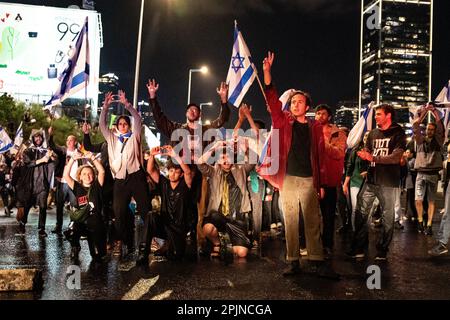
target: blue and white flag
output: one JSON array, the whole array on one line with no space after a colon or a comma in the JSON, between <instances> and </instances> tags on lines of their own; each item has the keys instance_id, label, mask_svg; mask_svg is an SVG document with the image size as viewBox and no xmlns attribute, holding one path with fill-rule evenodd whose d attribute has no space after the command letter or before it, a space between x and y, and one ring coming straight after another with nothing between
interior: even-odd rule
<instances>
[{"instance_id":1,"label":"blue and white flag","mask_svg":"<svg viewBox=\"0 0 450 320\"><path fill-rule=\"evenodd\" d=\"M46 109L63 101L70 96L82 89L86 87L89 80L90 67L88 33L88 17L86 17L85 22L78 36L72 57L70 57L66 68L59 77L60 83L59 87L56 92L46 104Z\"/></svg>"},{"instance_id":2,"label":"blue and white flag","mask_svg":"<svg viewBox=\"0 0 450 320\"><path fill-rule=\"evenodd\" d=\"M374 104L370 103L365 110L355 125L351 130L347 138L347 148L351 149L357 146L360 142L365 132L369 131L373 129L373 108Z\"/></svg>"},{"instance_id":3,"label":"blue and white flag","mask_svg":"<svg viewBox=\"0 0 450 320\"><path fill-rule=\"evenodd\" d=\"M0 126L0 153L2 153L6 152L11 149L11 148L13 145L12 141L5 130Z\"/></svg>"},{"instance_id":4,"label":"blue and white flag","mask_svg":"<svg viewBox=\"0 0 450 320\"><path fill-rule=\"evenodd\" d=\"M236 107L239 107L243 98L256 77L256 69L252 61L251 55L241 33L238 29L236 20L235 22L234 41L231 60L226 81L229 87L228 96L228 101Z\"/></svg>"},{"instance_id":5,"label":"blue and white flag","mask_svg":"<svg viewBox=\"0 0 450 320\"><path fill-rule=\"evenodd\" d=\"M23 126L22 128L23 122L21 122L17 130L16 129L16 133L14 141L14 146L18 148L20 147L23 141Z\"/></svg>"}]
</instances>

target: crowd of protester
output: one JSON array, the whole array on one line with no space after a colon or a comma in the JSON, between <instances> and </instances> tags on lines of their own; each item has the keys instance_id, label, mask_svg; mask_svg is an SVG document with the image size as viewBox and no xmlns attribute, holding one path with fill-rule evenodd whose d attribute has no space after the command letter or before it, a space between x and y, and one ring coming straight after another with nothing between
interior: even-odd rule
<instances>
[{"instance_id":1,"label":"crowd of protester","mask_svg":"<svg viewBox=\"0 0 450 320\"><path fill-rule=\"evenodd\" d=\"M199 255L220 259L242 259L262 245L264 236L277 235L285 240L287 268L282 273L286 276L300 274L302 267L299 260L306 259L318 276L333 279L340 278L329 262L335 249L336 217L341 217L338 232L349 235L347 254L356 260L368 254L370 226L378 227L375 260L386 261L395 229L403 229L404 221L411 220L418 233L431 236L439 180L444 184L445 205L436 244L428 253L437 256L448 253L447 244L450 234L450 196L448 167L444 152L444 128L436 107L431 103L421 108L412 122L413 134L409 140L403 128L395 122L395 111L392 105L382 104L375 107L376 128L365 133L354 148L346 148L348 130L332 124L333 112L329 105L321 104L313 109L313 101L307 92L293 89L287 102L289 107L284 112L272 75L275 56L269 52L263 63L266 106L271 118L271 132L267 132L265 122L252 118L252 108L243 103L238 110L238 121L230 135L224 135L222 129L229 120L228 87L224 82L216 89L222 107L218 118L207 125L202 123L200 106L191 102L186 108L186 123L175 122L164 114L157 98L159 84L153 79L147 83L150 105L157 128L171 144L143 150L141 116L120 90L118 94L119 100L130 115L119 115L112 126L108 125L108 114L113 98L113 93L106 93L98 126L106 141L98 145L91 144L89 123L82 124L83 142L69 134L65 146L57 146L53 139L53 128L32 131L29 141L18 150L0 155L0 192L5 215L10 216L15 206L19 235L25 235L30 209L39 209L38 236L47 237L46 218L53 191L56 208L56 223L51 232L71 242L71 259L77 261L81 249L80 239L87 239L91 257L100 264L110 254L122 258L135 255L138 264L148 264L150 255L176 260ZM245 133L240 129L246 119L251 129ZM270 161L276 161L277 170L270 173ZM306 113L315 110L315 119L308 118ZM402 206L402 191L406 191L406 201Z\"/></svg>"}]
</instances>

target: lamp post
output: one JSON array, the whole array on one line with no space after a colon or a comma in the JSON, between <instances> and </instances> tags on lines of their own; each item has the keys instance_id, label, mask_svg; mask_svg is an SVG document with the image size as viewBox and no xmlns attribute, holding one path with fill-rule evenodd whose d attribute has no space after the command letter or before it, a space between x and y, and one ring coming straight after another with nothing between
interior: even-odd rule
<instances>
[{"instance_id":1,"label":"lamp post","mask_svg":"<svg viewBox=\"0 0 450 320\"><path fill-rule=\"evenodd\" d=\"M187 106L190 102L190 97L191 87L192 73L195 72L199 72L203 74L206 74L208 72L208 68L205 66L204 66L199 69L190 69L189 72L188 90Z\"/></svg>"},{"instance_id":2,"label":"lamp post","mask_svg":"<svg viewBox=\"0 0 450 320\"><path fill-rule=\"evenodd\" d=\"M202 124L202 108L204 105L211 106L213 105L213 102L207 102L205 103L200 103L199 108L200 106L200 124Z\"/></svg>"},{"instance_id":3,"label":"lamp post","mask_svg":"<svg viewBox=\"0 0 450 320\"><path fill-rule=\"evenodd\" d=\"M138 39L137 48L136 60L135 73L134 89L133 100L133 106L137 107L138 91L139 74L140 62L141 45L142 31L144 7L145 0L141 0L140 20L139 25Z\"/></svg>"}]
</instances>

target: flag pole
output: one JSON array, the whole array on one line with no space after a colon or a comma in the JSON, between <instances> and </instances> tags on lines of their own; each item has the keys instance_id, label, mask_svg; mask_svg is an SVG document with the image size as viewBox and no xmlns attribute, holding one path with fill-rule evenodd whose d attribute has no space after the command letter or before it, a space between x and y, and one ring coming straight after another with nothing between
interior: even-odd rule
<instances>
[{"instance_id":1,"label":"flag pole","mask_svg":"<svg viewBox=\"0 0 450 320\"><path fill-rule=\"evenodd\" d=\"M257 80L263 96L267 107L268 107L268 101L262 85L262 84L258 75L258 73L255 66L253 64L254 70L255 68L255 72L256 78Z\"/></svg>"}]
</instances>

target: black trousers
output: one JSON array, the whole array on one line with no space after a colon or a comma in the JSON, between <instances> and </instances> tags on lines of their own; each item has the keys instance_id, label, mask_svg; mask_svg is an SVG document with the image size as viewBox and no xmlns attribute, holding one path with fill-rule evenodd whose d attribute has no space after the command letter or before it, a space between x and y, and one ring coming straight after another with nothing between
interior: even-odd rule
<instances>
[{"instance_id":1,"label":"black trousers","mask_svg":"<svg viewBox=\"0 0 450 320\"><path fill-rule=\"evenodd\" d=\"M177 226L173 225L169 222L162 218L160 214L152 212L147 214L145 226L147 226L146 238L144 251L145 255L150 253L151 242L154 236L168 241L168 258L177 260L182 259L186 250L187 226Z\"/></svg>"},{"instance_id":2,"label":"black trousers","mask_svg":"<svg viewBox=\"0 0 450 320\"><path fill-rule=\"evenodd\" d=\"M33 194L27 201L24 207L24 215L21 220L22 223L25 224L27 223L28 215L31 208L36 203L39 207L39 216L38 229L45 229L46 220L47 214L47 203L48 191L44 191L38 194Z\"/></svg>"},{"instance_id":3,"label":"black trousers","mask_svg":"<svg viewBox=\"0 0 450 320\"><path fill-rule=\"evenodd\" d=\"M145 217L151 209L150 195L145 173L141 170L138 171L127 176L126 179L116 179L114 184L113 199L113 209L115 217L115 232L116 239L124 241L128 245L133 244L128 242L132 241L133 237L134 218L129 209L129 206L132 196L136 202L137 209L145 221ZM142 238L146 239L145 231Z\"/></svg>"},{"instance_id":4,"label":"black trousers","mask_svg":"<svg viewBox=\"0 0 450 320\"><path fill-rule=\"evenodd\" d=\"M337 187L325 187L325 196L320 202L323 224L323 232L322 236L323 246L326 248L332 249L334 244L335 217L336 215L337 191Z\"/></svg>"},{"instance_id":5,"label":"black trousers","mask_svg":"<svg viewBox=\"0 0 450 320\"><path fill-rule=\"evenodd\" d=\"M72 234L70 241L72 247L80 247L80 236L87 236L88 244L91 256L94 257L102 257L106 255L106 228L104 223L101 217L97 215L92 215L87 219L86 223L78 223L74 222L71 228Z\"/></svg>"}]
</instances>

